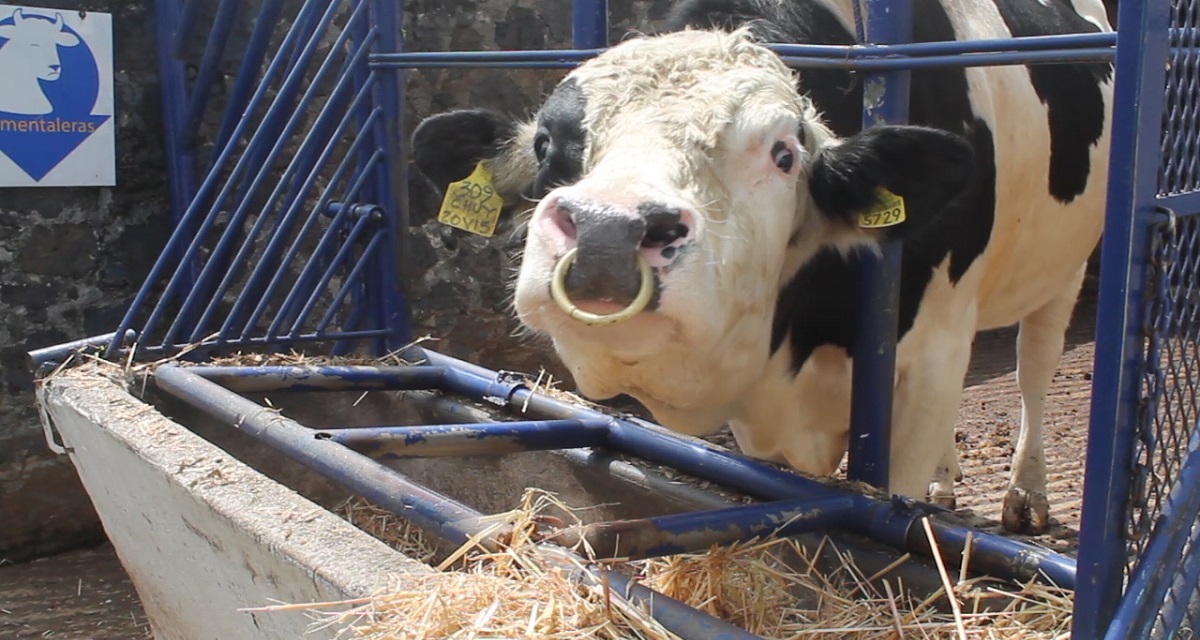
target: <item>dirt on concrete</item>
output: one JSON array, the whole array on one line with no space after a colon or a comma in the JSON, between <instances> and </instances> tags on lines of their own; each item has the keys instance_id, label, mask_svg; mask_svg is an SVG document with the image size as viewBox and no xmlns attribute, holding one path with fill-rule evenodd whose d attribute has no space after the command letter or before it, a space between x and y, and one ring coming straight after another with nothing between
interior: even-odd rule
<instances>
[{"instance_id":1,"label":"dirt on concrete","mask_svg":"<svg viewBox=\"0 0 1200 640\"><path fill-rule=\"evenodd\" d=\"M0 638L11 640L39 638L59 640L136 640L152 637L147 620L133 586L110 545L106 544L96 548L73 551L20 564L0 566Z\"/></svg>"}]
</instances>

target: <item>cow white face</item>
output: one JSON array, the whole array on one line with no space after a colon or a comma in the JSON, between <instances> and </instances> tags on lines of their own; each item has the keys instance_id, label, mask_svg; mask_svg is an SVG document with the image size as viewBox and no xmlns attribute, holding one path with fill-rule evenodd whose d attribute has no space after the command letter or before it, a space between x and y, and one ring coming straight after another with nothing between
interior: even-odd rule
<instances>
[{"instance_id":1,"label":"cow white face","mask_svg":"<svg viewBox=\"0 0 1200 640\"><path fill-rule=\"evenodd\" d=\"M61 61L59 56L58 47L73 47L80 43L79 38L73 34L63 30L64 22L61 14L56 14L53 21L27 17L22 12L20 8L13 13L13 25L0 25L0 38L8 39L3 48L10 55L16 55L13 59L17 59L39 79L50 81L57 80L61 74Z\"/></svg>"},{"instance_id":2,"label":"cow white face","mask_svg":"<svg viewBox=\"0 0 1200 640\"><path fill-rule=\"evenodd\" d=\"M575 70L548 100L533 127L532 149L541 168L538 190L549 189L532 214L514 300L519 317L527 327L550 336L585 394L600 398L624 391L631 369L652 364L667 354L714 350L736 354L740 367L761 367L767 357L767 337L789 239L809 222L811 206L804 180L816 149L831 138L806 100L797 95L792 74L773 53L743 38L715 32L684 32L627 42ZM713 391L673 383L677 391L651 393L670 405L693 405L690 395ZM590 322L588 314L607 316L629 308L641 294L631 318ZM575 173L570 166L578 166L579 180L556 188L552 180ZM557 302L552 295L558 266L561 289ZM662 369L655 376L679 376ZM570 265L561 263L573 251Z\"/></svg>"},{"instance_id":3,"label":"cow white face","mask_svg":"<svg viewBox=\"0 0 1200 640\"><path fill-rule=\"evenodd\" d=\"M572 71L530 122L510 128L499 115L477 110L451 112L427 119L414 134L414 160L426 175L444 184L465 176L477 160L490 157L498 190L515 204L517 192L538 199L531 217L514 295L516 313L525 327L550 338L583 394L600 400L624 392L640 399L666 426L697 432L719 427L732 413L735 402L762 373L771 354L772 325L780 286L822 247L873 243L880 232L858 229L856 215L876 202L878 186L906 197L910 213L937 210L963 187L972 165L970 147L958 136L919 127L876 127L846 140L835 140L807 98L798 94L795 75L775 54L742 32L686 31L625 41ZM929 189L931 163L948 167Z\"/></svg>"}]
</instances>

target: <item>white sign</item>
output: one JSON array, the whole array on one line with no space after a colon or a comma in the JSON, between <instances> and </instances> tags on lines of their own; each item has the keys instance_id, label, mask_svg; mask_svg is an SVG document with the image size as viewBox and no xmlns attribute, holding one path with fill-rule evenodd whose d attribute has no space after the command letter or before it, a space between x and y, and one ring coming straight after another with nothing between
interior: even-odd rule
<instances>
[{"instance_id":1,"label":"white sign","mask_svg":"<svg viewBox=\"0 0 1200 640\"><path fill-rule=\"evenodd\" d=\"M111 14L0 4L0 188L20 186L111 186L115 184L115 136L113 78L113 43Z\"/></svg>"}]
</instances>

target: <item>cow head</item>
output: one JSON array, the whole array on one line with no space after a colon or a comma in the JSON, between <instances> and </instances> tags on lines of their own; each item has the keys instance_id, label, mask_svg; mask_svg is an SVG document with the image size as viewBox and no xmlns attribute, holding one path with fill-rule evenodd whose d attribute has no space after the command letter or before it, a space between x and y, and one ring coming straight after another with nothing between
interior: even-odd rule
<instances>
[{"instance_id":1,"label":"cow head","mask_svg":"<svg viewBox=\"0 0 1200 640\"><path fill-rule=\"evenodd\" d=\"M61 63L58 51L59 46L68 47L77 46L80 42L78 37L64 30L64 20L61 14L56 13L53 21L25 16L21 9L16 9L12 17L13 25L0 25L0 37L7 40L3 49L18 53L12 60L19 60L21 65L31 70L39 79L48 81L57 80L61 73Z\"/></svg>"},{"instance_id":2,"label":"cow head","mask_svg":"<svg viewBox=\"0 0 1200 640\"><path fill-rule=\"evenodd\" d=\"M550 338L584 394L598 399L626 392L642 401L666 426L700 432L721 426L744 389L761 374L769 357L771 327L777 293L789 277L822 247L871 246L885 234L911 233L961 191L971 175L972 149L958 136L920 127L879 125L846 140L835 139L809 100L798 92L794 73L773 53L744 32L688 31L627 40L575 69L557 86L532 121L514 126L497 114L478 110L449 112L425 120L414 134L414 158L423 172L442 184L469 173L476 160L491 158L500 191L512 202L535 201L515 291L515 308L522 324ZM899 226L868 230L857 225L858 214L874 206L880 186L904 198L909 220Z\"/></svg>"}]
</instances>

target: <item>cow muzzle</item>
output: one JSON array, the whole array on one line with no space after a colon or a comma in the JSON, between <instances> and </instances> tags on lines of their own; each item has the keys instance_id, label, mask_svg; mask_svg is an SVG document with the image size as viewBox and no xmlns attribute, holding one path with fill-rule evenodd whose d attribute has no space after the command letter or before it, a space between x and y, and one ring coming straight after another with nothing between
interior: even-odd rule
<instances>
[{"instance_id":1,"label":"cow muzzle","mask_svg":"<svg viewBox=\"0 0 1200 640\"><path fill-rule=\"evenodd\" d=\"M665 252L666 245L680 241L688 235L690 229L684 224L682 211L661 205L644 203L635 208L629 208L560 196L545 209L544 213L563 236L568 250L555 263L550 284L551 296L559 308L577 321L590 325L607 325L629 320L645 310L652 302L656 287L655 266L663 266L676 256L675 248ZM608 314L591 313L578 307L582 301L623 305L619 310Z\"/></svg>"}]
</instances>

